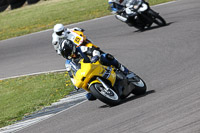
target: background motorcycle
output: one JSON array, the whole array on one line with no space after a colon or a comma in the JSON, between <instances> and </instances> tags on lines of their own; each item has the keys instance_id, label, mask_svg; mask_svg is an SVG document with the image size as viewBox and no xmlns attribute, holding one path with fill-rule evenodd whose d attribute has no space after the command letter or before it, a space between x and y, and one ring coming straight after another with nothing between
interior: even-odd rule
<instances>
[{"instance_id":1,"label":"background motorcycle","mask_svg":"<svg viewBox=\"0 0 200 133\"><path fill-rule=\"evenodd\" d=\"M120 20L124 19L120 16L125 16L126 19L127 17L127 21L126 21L129 26L133 26L138 29L140 30L144 30L145 28L149 28L154 23L158 25L159 26L164 26L166 25L166 21L156 12L151 9L148 3L143 0L138 1L133 3L130 3L130 6L119 12L118 11L118 15L116 15L116 19L117 18Z\"/></svg>"}]
</instances>

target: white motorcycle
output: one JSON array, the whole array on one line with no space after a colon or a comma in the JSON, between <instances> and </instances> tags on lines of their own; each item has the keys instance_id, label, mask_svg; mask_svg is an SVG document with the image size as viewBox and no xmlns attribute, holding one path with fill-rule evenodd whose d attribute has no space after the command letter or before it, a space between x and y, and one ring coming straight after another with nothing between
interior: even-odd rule
<instances>
[{"instance_id":1,"label":"white motorcycle","mask_svg":"<svg viewBox=\"0 0 200 133\"><path fill-rule=\"evenodd\" d=\"M154 23L158 25L159 26L164 26L166 25L166 21L156 12L151 9L148 3L143 0L136 0L138 1L130 2L129 5L130 6L128 6L119 12L117 13L116 18L125 22L130 26L134 26L136 28L140 30L144 30L145 28L149 28Z\"/></svg>"}]
</instances>

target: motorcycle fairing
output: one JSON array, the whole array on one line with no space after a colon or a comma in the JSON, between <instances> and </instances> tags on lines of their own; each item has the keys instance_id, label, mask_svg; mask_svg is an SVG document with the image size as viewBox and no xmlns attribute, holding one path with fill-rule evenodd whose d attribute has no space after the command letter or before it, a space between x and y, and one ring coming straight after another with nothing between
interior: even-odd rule
<instances>
[{"instance_id":1,"label":"motorcycle fairing","mask_svg":"<svg viewBox=\"0 0 200 133\"><path fill-rule=\"evenodd\" d=\"M99 61L98 61L95 63L86 63L82 62L85 60L81 60L80 62L81 66L81 70L80 68L76 73L74 77L74 82L75 80L74 84L76 87L85 89L85 90L89 91L88 87L88 83L92 81L90 80L94 77L102 77L108 73L109 70L110 72L108 77L107 75L107 80L109 80L111 82L112 86L113 86L116 80L116 75L112 67L109 67L101 65ZM108 70L106 69L109 68Z\"/></svg>"},{"instance_id":2,"label":"motorcycle fairing","mask_svg":"<svg viewBox=\"0 0 200 133\"><path fill-rule=\"evenodd\" d=\"M121 73L117 71L116 70L117 80L114 86L114 89L117 90L118 93L121 98L126 97L130 94L135 87L134 85L129 82L129 78L128 78L124 75Z\"/></svg>"}]
</instances>

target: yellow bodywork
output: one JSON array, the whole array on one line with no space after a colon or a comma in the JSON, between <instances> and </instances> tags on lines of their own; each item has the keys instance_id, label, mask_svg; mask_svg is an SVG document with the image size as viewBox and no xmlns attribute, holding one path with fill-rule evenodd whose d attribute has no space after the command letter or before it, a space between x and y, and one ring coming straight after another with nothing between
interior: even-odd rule
<instances>
[{"instance_id":1,"label":"yellow bodywork","mask_svg":"<svg viewBox=\"0 0 200 133\"><path fill-rule=\"evenodd\" d=\"M85 42L87 38L86 37L83 33L84 32L74 30L73 32L77 34L76 35L74 34L76 36L74 40L74 43L78 45L77 46L81 45L84 40Z\"/></svg>"},{"instance_id":2,"label":"yellow bodywork","mask_svg":"<svg viewBox=\"0 0 200 133\"><path fill-rule=\"evenodd\" d=\"M82 41L86 41L87 39L83 32L81 31L72 31L77 34L76 35L76 36L73 42L77 45L77 47L81 46L82 45ZM84 44L84 46L89 47L96 47L97 49L97 46L89 42L86 44Z\"/></svg>"},{"instance_id":3,"label":"yellow bodywork","mask_svg":"<svg viewBox=\"0 0 200 133\"><path fill-rule=\"evenodd\" d=\"M97 83L97 82L101 83L96 79L94 79L91 83L91 79L94 77L103 77L103 76L107 71L108 66L105 66L101 65L99 61L98 61L95 63L84 63L83 60L80 61L81 65L81 69L78 70L74 76L74 85L79 88L82 88L89 92L90 92L89 87L88 89L89 85L89 80L90 82L90 86L93 83ZM108 75L107 80L109 80L111 83L113 87L116 79L116 73L114 71L113 67L110 67L113 69L110 69L109 76Z\"/></svg>"},{"instance_id":4,"label":"yellow bodywork","mask_svg":"<svg viewBox=\"0 0 200 133\"><path fill-rule=\"evenodd\" d=\"M98 61L95 63L84 63L82 58L81 62L80 60L81 65L81 69L78 70L74 76L74 85L79 88L82 88L89 92L90 92L89 88L91 84L95 83L99 83L101 82L96 79L95 79L91 81L91 78L96 77L102 77L105 73L108 67L109 66L105 66L101 65L99 61ZM91 48L93 47L98 48L98 47L89 41L86 41L87 39L85 35L84 35L82 31L74 31L72 32L76 33L76 38L75 36L74 42L77 46L77 47L81 46L85 46ZM109 77L107 77L107 81L108 79L111 83L113 87L114 84L116 79L116 74L113 69L110 72ZM83 41L87 43L82 43ZM90 85L87 83L90 82Z\"/></svg>"}]
</instances>

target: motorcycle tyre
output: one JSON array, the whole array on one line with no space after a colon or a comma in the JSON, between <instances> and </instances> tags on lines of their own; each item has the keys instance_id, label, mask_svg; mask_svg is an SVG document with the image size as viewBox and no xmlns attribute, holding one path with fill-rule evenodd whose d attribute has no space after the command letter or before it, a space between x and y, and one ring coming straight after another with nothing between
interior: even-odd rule
<instances>
[{"instance_id":1,"label":"motorcycle tyre","mask_svg":"<svg viewBox=\"0 0 200 133\"><path fill-rule=\"evenodd\" d=\"M166 21L163 19L165 18L163 18L157 13L151 9L149 9L148 13L152 15L154 18L153 22L159 26L165 26L166 25Z\"/></svg>"},{"instance_id":2,"label":"motorcycle tyre","mask_svg":"<svg viewBox=\"0 0 200 133\"><path fill-rule=\"evenodd\" d=\"M134 85L135 87L132 92L132 94L137 95L144 95L146 93L147 87L145 82L138 76L137 77L143 82L144 86L142 87L140 87L136 85Z\"/></svg>"},{"instance_id":3,"label":"motorcycle tyre","mask_svg":"<svg viewBox=\"0 0 200 133\"><path fill-rule=\"evenodd\" d=\"M115 92L118 97L118 99L117 100L113 100L108 98L100 93L98 90L99 89L95 87L97 86L101 87L99 86L103 87L103 85L98 83L95 84L93 84L90 86L90 90L91 92L96 98L110 106L114 106L119 104L120 100L120 99L119 95ZM112 91L114 91L113 89Z\"/></svg>"}]
</instances>

